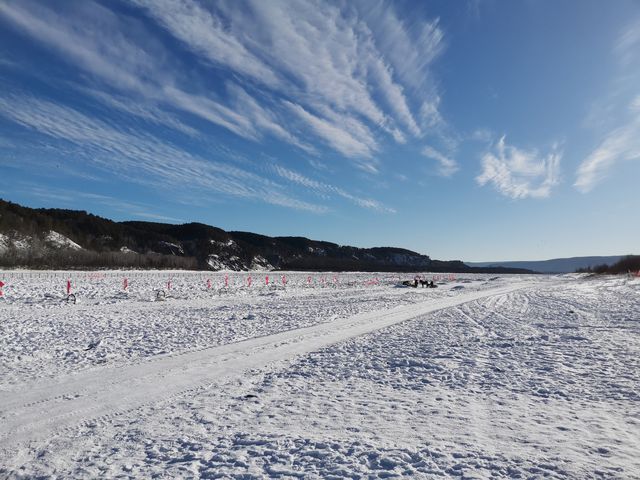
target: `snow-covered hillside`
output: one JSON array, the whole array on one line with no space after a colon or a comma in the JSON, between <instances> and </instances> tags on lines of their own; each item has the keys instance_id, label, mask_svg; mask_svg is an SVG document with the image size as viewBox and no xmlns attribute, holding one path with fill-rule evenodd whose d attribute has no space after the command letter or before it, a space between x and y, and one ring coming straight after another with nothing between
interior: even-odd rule
<instances>
[{"instance_id":1,"label":"snow-covered hillside","mask_svg":"<svg viewBox=\"0 0 640 480\"><path fill-rule=\"evenodd\" d=\"M63 248L67 249L78 250L82 248L82 247L68 238L61 234L57 232L53 231L49 231L44 240L51 246L57 248Z\"/></svg>"},{"instance_id":2,"label":"snow-covered hillside","mask_svg":"<svg viewBox=\"0 0 640 480\"><path fill-rule=\"evenodd\" d=\"M398 275L357 274L156 272L4 272L0 277L6 284L0 314L0 476L117 477L329 478L450 477L487 478L636 478L640 469L636 453L640 440L640 316L640 280L623 277L466 276L437 278L438 289L397 288ZM79 303L63 302L68 277Z\"/></svg>"},{"instance_id":3,"label":"snow-covered hillside","mask_svg":"<svg viewBox=\"0 0 640 480\"><path fill-rule=\"evenodd\" d=\"M63 235L52 230L45 233L42 237L31 235L26 235L15 232L9 232L6 234L0 234L0 254L7 254L11 251L22 254L31 249L37 250L39 252L43 252L48 249L59 250L81 250L82 247Z\"/></svg>"}]
</instances>

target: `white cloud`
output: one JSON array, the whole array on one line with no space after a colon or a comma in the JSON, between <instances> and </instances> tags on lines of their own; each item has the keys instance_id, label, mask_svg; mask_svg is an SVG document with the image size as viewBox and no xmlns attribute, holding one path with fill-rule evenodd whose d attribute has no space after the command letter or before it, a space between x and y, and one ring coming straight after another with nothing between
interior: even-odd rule
<instances>
[{"instance_id":1,"label":"white cloud","mask_svg":"<svg viewBox=\"0 0 640 480\"><path fill-rule=\"evenodd\" d=\"M192 0L184 0L178 5L166 1L130 0L135 4L144 6L146 12L198 56L232 69L266 91L265 96L273 92L309 113L322 111L323 120L362 142L359 134L364 121L372 128L383 130L399 143L406 142L406 132L419 137L423 132L411 111L412 103L420 109L425 100L422 96L426 90L424 80L430 76L428 70L441 48L442 33L437 21L420 23L420 27L410 28L398 19L391 4L382 3L346 6L338 3L313 1L258 1L218 3L206 7ZM429 102L427 128L441 120L436 103ZM348 148L347 156L370 156L371 143L367 148ZM344 142L329 142L338 152L345 153ZM241 68L237 59L245 59L251 71ZM354 121L335 123L328 111L340 120L348 118ZM410 83L411 96L401 82ZM318 134L318 122L313 122L313 131ZM329 125L323 125L322 132L327 131Z\"/></svg>"},{"instance_id":2,"label":"white cloud","mask_svg":"<svg viewBox=\"0 0 640 480\"><path fill-rule=\"evenodd\" d=\"M90 1L83 2L78 12L79 19L68 18L59 13L27 1L19 4L11 3L3 7L0 13L26 32L63 55L66 60L77 65L111 86L136 96L136 101L151 102L183 111L222 127L244 138L255 141L260 140L262 129L309 152L310 147L286 132L284 128L267 119L266 111L263 107L261 117L245 117L207 94L190 92L178 85L183 81L175 75L175 65L166 65L157 59L167 57L162 46L155 42L142 24L122 16L117 16L102 6ZM156 123L168 124L166 113L156 108ZM147 120L155 111L148 108L145 114ZM140 116L142 112L132 112L130 107L128 112ZM111 105L115 108L122 110L122 105ZM255 74L266 75L261 70Z\"/></svg>"},{"instance_id":3,"label":"white cloud","mask_svg":"<svg viewBox=\"0 0 640 480\"><path fill-rule=\"evenodd\" d=\"M300 140L297 136L283 128L280 120L276 118L275 112L260 105L256 99L252 97L241 87L235 84L230 83L227 88L234 100L234 104L235 110L240 112L246 117L251 119L255 125L263 130L271 133L275 136L288 143L294 145L310 154L317 154L316 148Z\"/></svg>"},{"instance_id":4,"label":"white cloud","mask_svg":"<svg viewBox=\"0 0 640 480\"><path fill-rule=\"evenodd\" d=\"M395 10L385 0L359 0L360 11L365 21L373 33L378 48L388 60L396 76L407 85L417 90L430 92L430 66L444 48L444 34L439 25L439 19L406 22L399 18Z\"/></svg>"},{"instance_id":5,"label":"white cloud","mask_svg":"<svg viewBox=\"0 0 640 480\"><path fill-rule=\"evenodd\" d=\"M544 198L549 196L553 187L559 183L559 165L562 155L555 146L551 153L540 159L537 151L526 151L507 145L503 136L495 146L494 151L487 151L482 158L482 173L475 178L481 186L491 183L497 191L506 196L514 199L531 198Z\"/></svg>"},{"instance_id":6,"label":"white cloud","mask_svg":"<svg viewBox=\"0 0 640 480\"><path fill-rule=\"evenodd\" d=\"M584 193L591 191L597 183L601 181L607 174L610 169L616 162L621 161L636 160L640 159L640 116L629 124L610 131L604 140L580 165L577 171L577 176L574 186L579 190Z\"/></svg>"},{"instance_id":7,"label":"white cloud","mask_svg":"<svg viewBox=\"0 0 640 480\"><path fill-rule=\"evenodd\" d=\"M456 162L451 158L445 155L438 151L434 148L430 146L425 146L422 150L422 154L426 157L435 160L439 163L438 174L442 176L448 177L454 174L459 168Z\"/></svg>"},{"instance_id":8,"label":"white cloud","mask_svg":"<svg viewBox=\"0 0 640 480\"><path fill-rule=\"evenodd\" d=\"M130 0L135 4L146 9L147 13L163 26L174 36L196 52L196 53L212 62L232 69L250 77L254 80L272 86L276 85L279 81L275 72L265 64L234 36L233 32L225 28L221 20L210 11L194 1L186 0L181 1L163 0Z\"/></svg>"},{"instance_id":9,"label":"white cloud","mask_svg":"<svg viewBox=\"0 0 640 480\"><path fill-rule=\"evenodd\" d=\"M183 219L152 213L157 206L124 201L116 197L69 189L59 189L49 186L45 188L26 182L20 186L32 195L50 202L52 201L71 208L78 208L80 204L85 204L88 202L100 204L114 209L131 217L140 217L172 222L183 222Z\"/></svg>"},{"instance_id":10,"label":"white cloud","mask_svg":"<svg viewBox=\"0 0 640 480\"><path fill-rule=\"evenodd\" d=\"M583 161L578 167L574 187L584 193L589 192L608 175L609 171L620 161L640 160L640 95L638 95L640 56L640 21L636 20L623 31L613 49L621 69L613 84L613 87L601 103L605 106L594 110L587 119L586 124L604 133L599 144Z\"/></svg>"},{"instance_id":11,"label":"white cloud","mask_svg":"<svg viewBox=\"0 0 640 480\"><path fill-rule=\"evenodd\" d=\"M126 97L109 94L99 90L92 89L81 87L77 87L78 90L97 99L105 105L112 109L118 110L146 121L159 125L163 125L174 130L179 131L193 137L199 136L200 132L194 128L177 119L177 118L162 110L152 103L145 103L141 101L131 102Z\"/></svg>"},{"instance_id":12,"label":"white cloud","mask_svg":"<svg viewBox=\"0 0 640 480\"><path fill-rule=\"evenodd\" d=\"M27 0L5 4L0 13L21 29L109 86L169 108L181 110L229 130L244 138L259 141L266 133L313 154L314 148L279 118L278 109L282 104L271 99L285 100L300 107L299 117L313 132L326 140L328 131L342 131L341 138L327 143L337 151L351 157L369 157L380 146L371 132L385 131L394 142L405 143L408 135L418 137L442 122L438 107L438 98L430 84L430 66L442 49L443 34L436 20L406 23L399 18L393 5L383 1L346 4L329 2L292 0L202 3L191 0L130 0L205 64L227 69L237 76L234 105L207 90L202 79L192 80L181 58L169 51L141 21L89 0L59 9ZM157 112L157 123L168 124L162 111L152 109L134 112L129 113L148 119ZM358 166L375 172L371 162L356 162ZM123 111L123 104L112 106Z\"/></svg>"},{"instance_id":13,"label":"white cloud","mask_svg":"<svg viewBox=\"0 0 640 480\"><path fill-rule=\"evenodd\" d=\"M614 47L614 52L618 57L624 67L627 67L639 58L638 48L640 47L640 21L636 21L631 24L623 31Z\"/></svg>"},{"instance_id":14,"label":"white cloud","mask_svg":"<svg viewBox=\"0 0 640 480\"><path fill-rule=\"evenodd\" d=\"M62 140L77 147L74 157L124 179L155 186L197 190L204 198L212 192L318 213L328 211L325 206L313 204L285 195L280 185L246 170L216 161L195 156L169 143L151 135L123 130L99 120L86 116L78 111L49 102L21 96L0 96L0 114L19 124L55 139Z\"/></svg>"},{"instance_id":15,"label":"white cloud","mask_svg":"<svg viewBox=\"0 0 640 480\"><path fill-rule=\"evenodd\" d=\"M242 137L252 140L257 140L259 135L251 120L239 114L230 108L203 95L191 94L167 84L162 90L162 99L172 105L208 121L223 127L233 132Z\"/></svg>"},{"instance_id":16,"label":"white cloud","mask_svg":"<svg viewBox=\"0 0 640 480\"><path fill-rule=\"evenodd\" d=\"M475 141L486 143L490 143L494 136L490 129L483 128L478 128L472 132L470 138Z\"/></svg>"},{"instance_id":17,"label":"white cloud","mask_svg":"<svg viewBox=\"0 0 640 480\"><path fill-rule=\"evenodd\" d=\"M376 158L389 142L402 143L428 135L441 136L442 142L454 142L440 113L440 98L431 78L431 66L444 47L444 35L438 19L400 19L394 4L383 0L344 2L312 0L247 0L243 2L199 2L192 0L128 0L147 19L109 10L112 4L86 1L58 6L25 0L6 2L0 10L0 15L90 77L92 86L83 90L114 110L186 133L205 142L217 143L216 129L207 129L207 122L256 143L269 136L316 156L322 142L368 173L377 173L381 162ZM214 191L255 198L274 186L262 184L263 180L226 169L223 163L207 162L164 141L154 145L155 137L89 118L76 111L45 102L23 99L29 115L13 111L6 114L16 122L67 142L87 142L89 150L118 156L117 168L130 169L135 157L153 178L171 178L203 184L210 181ZM441 175L451 175L457 168L454 160L435 150L430 155L439 162ZM321 212L322 206L307 205L272 193L269 201ZM369 208L384 210L376 201L335 191L338 195ZM53 111L64 119L57 126L53 120ZM166 32L178 41L168 45ZM160 36L149 19L163 30Z\"/></svg>"},{"instance_id":18,"label":"white cloud","mask_svg":"<svg viewBox=\"0 0 640 480\"><path fill-rule=\"evenodd\" d=\"M383 213L393 213L397 212L393 208L387 207L378 201L373 199L360 197L349 193L342 188L338 187L314 180L308 177L284 167L274 164L272 168L275 173L281 177L306 188L325 198L329 194L333 194L342 197L363 208L374 210Z\"/></svg>"},{"instance_id":19,"label":"white cloud","mask_svg":"<svg viewBox=\"0 0 640 480\"><path fill-rule=\"evenodd\" d=\"M338 119L336 114L333 122L310 113L301 106L287 101L283 102L289 109L312 129L317 136L321 138L329 145L347 157L371 157L373 152L378 147L372 136L364 131L366 128L362 124L356 125L358 122L352 119L346 118ZM340 128L350 123L351 128ZM356 138L357 135L362 138Z\"/></svg>"},{"instance_id":20,"label":"white cloud","mask_svg":"<svg viewBox=\"0 0 640 480\"><path fill-rule=\"evenodd\" d=\"M441 126L444 122L439 111L440 96L437 96L432 99L424 101L421 105L419 113L422 125L426 129L433 128Z\"/></svg>"},{"instance_id":21,"label":"white cloud","mask_svg":"<svg viewBox=\"0 0 640 480\"><path fill-rule=\"evenodd\" d=\"M67 22L62 15L42 6L25 1L20 3L6 3L0 10L0 14L30 35L36 38L49 47L62 53L67 60L119 87L141 91L145 89L140 77L151 70L154 60L121 32L118 19L107 9L92 2L86 2L80 12L84 15L84 21L72 24ZM92 28L98 23L101 28ZM108 31L108 39L104 34Z\"/></svg>"},{"instance_id":22,"label":"white cloud","mask_svg":"<svg viewBox=\"0 0 640 480\"><path fill-rule=\"evenodd\" d=\"M250 2L250 10L242 6L228 13L232 22L238 29L245 30L246 22L253 20L253 27L249 41L262 48L261 53L275 69L292 78L292 85L301 89L295 97L300 102L304 97L317 102L321 101L331 108L343 112L351 111L376 124L383 125L386 116L373 99L365 78L366 66L362 64L360 55L364 47L360 41L357 18L349 18L336 6L326 2L286 1L275 1L265 2L259 0Z\"/></svg>"}]
</instances>

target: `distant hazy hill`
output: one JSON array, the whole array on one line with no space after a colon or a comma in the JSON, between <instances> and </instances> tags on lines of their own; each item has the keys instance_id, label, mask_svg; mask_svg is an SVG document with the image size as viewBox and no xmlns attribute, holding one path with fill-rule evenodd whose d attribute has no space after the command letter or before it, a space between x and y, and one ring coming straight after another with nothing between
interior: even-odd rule
<instances>
[{"instance_id":1,"label":"distant hazy hill","mask_svg":"<svg viewBox=\"0 0 640 480\"><path fill-rule=\"evenodd\" d=\"M401 271L525 273L527 271L501 268L472 268L459 261L439 261L413 251L393 247L359 248L299 237L272 237L246 232L228 232L218 228L198 223L179 225L145 222L116 222L81 211L54 209L33 209L0 200L0 265L5 267L22 266L41 268L100 268L104 267L161 268L228 270L304 270L329 271Z\"/></svg>"},{"instance_id":2,"label":"distant hazy hill","mask_svg":"<svg viewBox=\"0 0 640 480\"><path fill-rule=\"evenodd\" d=\"M542 273L564 273L575 272L577 269L593 267L605 264L612 265L621 259L624 255L616 256L596 256L582 257L560 258L541 261L517 261L495 262L465 262L466 265L474 267L501 267L525 269L531 270Z\"/></svg>"}]
</instances>

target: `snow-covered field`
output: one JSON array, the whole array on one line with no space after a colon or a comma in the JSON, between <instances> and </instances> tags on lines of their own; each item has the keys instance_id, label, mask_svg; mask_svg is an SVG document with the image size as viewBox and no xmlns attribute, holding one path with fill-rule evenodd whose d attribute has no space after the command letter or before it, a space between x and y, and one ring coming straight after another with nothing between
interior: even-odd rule
<instances>
[{"instance_id":1,"label":"snow-covered field","mask_svg":"<svg viewBox=\"0 0 640 480\"><path fill-rule=\"evenodd\" d=\"M321 478L454 477L477 478L640 478L640 280L623 277L461 275L443 280L437 289L396 288L397 274L314 274L282 273L126 272L0 272L4 296L0 303L0 477L160 478ZM78 303L65 302L67 278Z\"/></svg>"}]
</instances>

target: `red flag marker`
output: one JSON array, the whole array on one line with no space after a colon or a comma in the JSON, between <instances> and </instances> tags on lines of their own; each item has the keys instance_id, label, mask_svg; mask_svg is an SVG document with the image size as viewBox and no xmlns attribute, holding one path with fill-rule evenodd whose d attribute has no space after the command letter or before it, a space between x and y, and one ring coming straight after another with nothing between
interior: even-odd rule
<instances>
[{"instance_id":1,"label":"red flag marker","mask_svg":"<svg viewBox=\"0 0 640 480\"><path fill-rule=\"evenodd\" d=\"M123 283L123 290L125 290L126 291L128 287L128 279L126 278L124 278Z\"/></svg>"},{"instance_id":2,"label":"red flag marker","mask_svg":"<svg viewBox=\"0 0 640 480\"><path fill-rule=\"evenodd\" d=\"M2 289L5 285L5 283L1 281L0 282L0 297L4 296L3 295L3 293Z\"/></svg>"},{"instance_id":3,"label":"red flag marker","mask_svg":"<svg viewBox=\"0 0 640 480\"><path fill-rule=\"evenodd\" d=\"M67 294L68 296L71 292L71 282L69 278L67 281L67 283L66 288Z\"/></svg>"}]
</instances>

